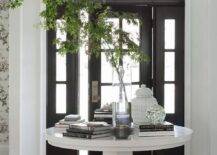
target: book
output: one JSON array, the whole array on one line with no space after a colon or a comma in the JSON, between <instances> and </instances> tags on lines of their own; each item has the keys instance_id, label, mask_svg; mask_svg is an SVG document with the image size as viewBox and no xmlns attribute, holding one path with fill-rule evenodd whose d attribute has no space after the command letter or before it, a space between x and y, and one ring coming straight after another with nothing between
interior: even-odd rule
<instances>
[{"instance_id":1,"label":"book","mask_svg":"<svg viewBox=\"0 0 217 155\"><path fill-rule=\"evenodd\" d=\"M94 118L112 118L112 114L106 114L103 113L99 114L94 114Z\"/></svg>"},{"instance_id":2,"label":"book","mask_svg":"<svg viewBox=\"0 0 217 155\"><path fill-rule=\"evenodd\" d=\"M147 129L152 130L154 131L155 129L157 131L158 130L169 131L173 131L174 129L174 125L173 124L168 122L163 122L165 123L157 124L140 124L139 127L140 130L149 130Z\"/></svg>"},{"instance_id":3,"label":"book","mask_svg":"<svg viewBox=\"0 0 217 155\"><path fill-rule=\"evenodd\" d=\"M165 136L174 136L174 131L153 131L149 132L139 132L139 136L142 137L150 137Z\"/></svg>"},{"instance_id":4,"label":"book","mask_svg":"<svg viewBox=\"0 0 217 155\"><path fill-rule=\"evenodd\" d=\"M84 122L84 120L71 121L67 121L64 119L63 119L58 122L61 124L67 125L80 123Z\"/></svg>"},{"instance_id":5,"label":"book","mask_svg":"<svg viewBox=\"0 0 217 155\"><path fill-rule=\"evenodd\" d=\"M81 120L81 116L79 115L72 114L70 115L65 116L64 120L66 121L70 121L74 122L80 120Z\"/></svg>"},{"instance_id":6,"label":"book","mask_svg":"<svg viewBox=\"0 0 217 155\"><path fill-rule=\"evenodd\" d=\"M64 135L62 136L71 137L84 138L89 139L93 139L106 137L110 137L111 135L111 133L100 134L96 135L88 134L78 133L66 132L62 134Z\"/></svg>"},{"instance_id":7,"label":"book","mask_svg":"<svg viewBox=\"0 0 217 155\"><path fill-rule=\"evenodd\" d=\"M110 113L111 115L112 111L111 110L103 109L97 109L93 112L96 113Z\"/></svg>"},{"instance_id":8,"label":"book","mask_svg":"<svg viewBox=\"0 0 217 155\"><path fill-rule=\"evenodd\" d=\"M95 135L100 134L111 133L111 129L107 130L95 131L91 131L79 129L77 129L70 128L65 130L68 132L73 133L77 133L90 134Z\"/></svg>"},{"instance_id":9,"label":"book","mask_svg":"<svg viewBox=\"0 0 217 155\"><path fill-rule=\"evenodd\" d=\"M156 128L150 129L152 128L148 129L139 129L140 132L145 132L158 131L174 131L174 128Z\"/></svg>"},{"instance_id":10,"label":"book","mask_svg":"<svg viewBox=\"0 0 217 155\"><path fill-rule=\"evenodd\" d=\"M82 123L72 124L68 127L71 129L75 129L84 131L84 130L92 132L97 131L107 130L111 129L111 127L108 123L104 122L86 122Z\"/></svg>"},{"instance_id":11,"label":"book","mask_svg":"<svg viewBox=\"0 0 217 155\"><path fill-rule=\"evenodd\" d=\"M65 124L61 124L58 122L59 123L55 123L55 128L67 128L65 129L69 128L69 125Z\"/></svg>"},{"instance_id":12,"label":"book","mask_svg":"<svg viewBox=\"0 0 217 155\"><path fill-rule=\"evenodd\" d=\"M108 124L112 124L112 118L94 118L94 120L92 121L99 122L103 122L101 121L108 123Z\"/></svg>"}]
</instances>

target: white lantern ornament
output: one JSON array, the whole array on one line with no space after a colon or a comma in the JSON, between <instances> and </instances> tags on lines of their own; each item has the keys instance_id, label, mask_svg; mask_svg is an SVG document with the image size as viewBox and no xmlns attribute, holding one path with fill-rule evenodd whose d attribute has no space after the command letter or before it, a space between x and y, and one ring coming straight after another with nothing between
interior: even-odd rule
<instances>
[{"instance_id":1,"label":"white lantern ornament","mask_svg":"<svg viewBox=\"0 0 217 155\"><path fill-rule=\"evenodd\" d=\"M133 122L135 125L144 124L153 124L162 123L164 120L166 115L163 107L159 105L156 99L156 98L153 97L153 93L151 89L147 88L146 85L141 85L141 89L140 87L136 92L136 97L133 99L132 100L131 110Z\"/></svg>"}]
</instances>

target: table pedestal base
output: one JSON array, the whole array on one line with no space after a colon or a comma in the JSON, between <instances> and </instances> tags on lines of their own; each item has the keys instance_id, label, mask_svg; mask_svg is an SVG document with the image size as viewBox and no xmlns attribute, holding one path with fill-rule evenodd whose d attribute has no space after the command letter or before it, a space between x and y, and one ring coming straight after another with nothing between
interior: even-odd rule
<instances>
[{"instance_id":1,"label":"table pedestal base","mask_svg":"<svg viewBox=\"0 0 217 155\"><path fill-rule=\"evenodd\" d=\"M117 152L113 151L109 152L105 151L104 150L103 155L133 155L133 153L131 152Z\"/></svg>"}]
</instances>

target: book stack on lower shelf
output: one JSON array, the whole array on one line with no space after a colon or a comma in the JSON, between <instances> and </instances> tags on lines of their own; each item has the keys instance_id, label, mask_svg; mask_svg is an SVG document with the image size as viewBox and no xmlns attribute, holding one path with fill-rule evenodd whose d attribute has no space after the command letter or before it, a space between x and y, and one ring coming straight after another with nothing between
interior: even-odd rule
<instances>
[{"instance_id":1,"label":"book stack on lower shelf","mask_svg":"<svg viewBox=\"0 0 217 155\"><path fill-rule=\"evenodd\" d=\"M161 136L173 136L174 134L174 125L168 122L163 122L165 123L157 124L143 124L139 125L139 136L142 137L146 137Z\"/></svg>"},{"instance_id":2,"label":"book stack on lower shelf","mask_svg":"<svg viewBox=\"0 0 217 155\"><path fill-rule=\"evenodd\" d=\"M70 125L69 129L65 130L67 131L63 133L63 136L70 137L84 138L89 139L93 139L106 137L110 137L112 135L111 132L111 127L108 123L104 122L84 122L86 123L82 123L74 124Z\"/></svg>"},{"instance_id":3,"label":"book stack on lower shelf","mask_svg":"<svg viewBox=\"0 0 217 155\"><path fill-rule=\"evenodd\" d=\"M67 128L65 129L70 128L68 127L72 124L75 124L84 122L85 121L81 119L80 115L76 115L72 114L70 115L64 116L66 117L55 124L55 128Z\"/></svg>"}]
</instances>

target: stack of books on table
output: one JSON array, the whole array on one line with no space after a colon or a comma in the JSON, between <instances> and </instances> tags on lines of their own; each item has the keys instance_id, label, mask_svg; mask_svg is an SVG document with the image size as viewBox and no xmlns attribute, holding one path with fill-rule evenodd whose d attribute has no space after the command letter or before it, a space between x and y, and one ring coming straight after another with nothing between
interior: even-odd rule
<instances>
[{"instance_id":1,"label":"stack of books on table","mask_svg":"<svg viewBox=\"0 0 217 155\"><path fill-rule=\"evenodd\" d=\"M105 122L86 122L82 123L74 124L70 125L69 129L65 130L67 131L63 133L63 136L72 137L82 138L91 139L107 137L110 137L111 135L111 126Z\"/></svg>"},{"instance_id":2,"label":"stack of books on table","mask_svg":"<svg viewBox=\"0 0 217 155\"><path fill-rule=\"evenodd\" d=\"M165 122L161 124L140 124L139 127L139 136L144 137L159 136L173 136L174 134L174 125L168 122Z\"/></svg>"},{"instance_id":3,"label":"stack of books on table","mask_svg":"<svg viewBox=\"0 0 217 155\"><path fill-rule=\"evenodd\" d=\"M66 117L55 124L55 128L70 128L68 127L72 124L75 124L84 122L84 119L83 121L79 115L66 115L68 116L64 116Z\"/></svg>"},{"instance_id":4,"label":"stack of books on table","mask_svg":"<svg viewBox=\"0 0 217 155\"><path fill-rule=\"evenodd\" d=\"M100 121L107 122L108 124L112 124L112 111L108 110L98 109L96 109L94 113L94 121L98 121L102 122Z\"/></svg>"}]
</instances>

